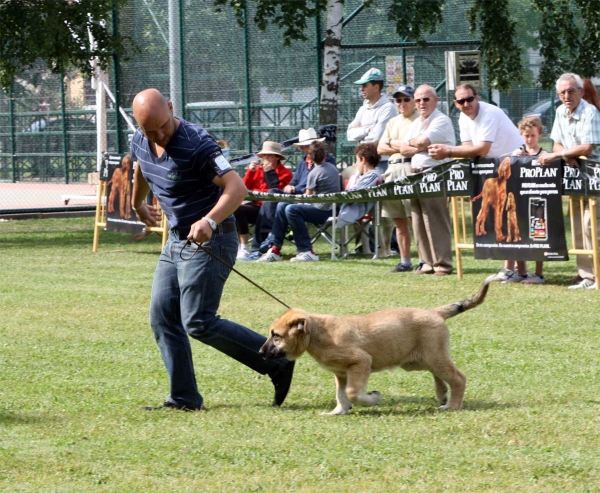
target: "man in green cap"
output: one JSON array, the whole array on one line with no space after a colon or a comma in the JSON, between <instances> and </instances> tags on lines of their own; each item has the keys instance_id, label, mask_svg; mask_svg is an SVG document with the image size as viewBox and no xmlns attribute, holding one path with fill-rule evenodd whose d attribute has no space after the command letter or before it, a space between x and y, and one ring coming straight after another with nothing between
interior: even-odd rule
<instances>
[{"instance_id":1,"label":"man in green cap","mask_svg":"<svg viewBox=\"0 0 600 493\"><path fill-rule=\"evenodd\" d=\"M364 102L358 111L353 121L349 124L347 132L347 140L351 142L368 143L378 143L384 132L387 122L398 114L396 107L387 95L382 93L384 81L384 75L382 71L372 67L358 80L353 83L360 86ZM380 251L376 254L380 257L387 257L392 255L390 245L392 232L394 228L394 222L389 218L382 218L380 224L379 235ZM389 155L382 155L378 168L383 174L387 170Z\"/></svg>"}]
</instances>

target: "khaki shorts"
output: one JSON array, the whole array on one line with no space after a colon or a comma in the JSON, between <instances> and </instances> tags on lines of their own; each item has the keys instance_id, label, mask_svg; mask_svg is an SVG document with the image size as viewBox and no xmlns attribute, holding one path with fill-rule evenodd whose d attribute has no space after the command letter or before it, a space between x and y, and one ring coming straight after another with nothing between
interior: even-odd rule
<instances>
[{"instance_id":1,"label":"khaki shorts","mask_svg":"<svg viewBox=\"0 0 600 493\"><path fill-rule=\"evenodd\" d=\"M411 214L410 199L399 199L395 200L381 201L382 209L381 216L389 218L410 218ZM410 163L396 163L392 164L389 164L388 168L383 175L384 182L387 183L412 174Z\"/></svg>"}]
</instances>

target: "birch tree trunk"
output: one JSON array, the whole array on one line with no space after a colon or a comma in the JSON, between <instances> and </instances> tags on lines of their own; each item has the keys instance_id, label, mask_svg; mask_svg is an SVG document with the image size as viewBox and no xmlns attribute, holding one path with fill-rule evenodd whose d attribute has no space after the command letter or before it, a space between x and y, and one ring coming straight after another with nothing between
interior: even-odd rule
<instances>
[{"instance_id":1,"label":"birch tree trunk","mask_svg":"<svg viewBox=\"0 0 600 493\"><path fill-rule=\"evenodd\" d=\"M321 86L320 113L320 124L337 124L339 83L340 75L340 65L342 29L344 0L328 0L327 9L327 19L326 36L324 44L324 52L323 75Z\"/></svg>"}]
</instances>

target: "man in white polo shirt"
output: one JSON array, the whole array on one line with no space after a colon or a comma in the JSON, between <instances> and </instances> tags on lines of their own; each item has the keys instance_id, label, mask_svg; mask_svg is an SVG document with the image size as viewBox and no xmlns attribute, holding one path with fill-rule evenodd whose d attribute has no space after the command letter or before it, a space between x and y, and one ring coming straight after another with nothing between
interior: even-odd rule
<instances>
[{"instance_id":1,"label":"man in white polo shirt","mask_svg":"<svg viewBox=\"0 0 600 493\"><path fill-rule=\"evenodd\" d=\"M434 198L417 198L411 200L411 216L418 250L423 264L416 274L432 274L438 276L445 276L452 272L451 224L446 196ZM428 85L420 85L415 92L414 100L420 115L410 126L400 146L400 153L406 157L411 157L411 168L414 174L436 165L448 161L448 159L436 160L430 157L428 153L428 147L436 144L446 146L453 146L456 142L453 126L450 118L436 108L439 100L434 89Z\"/></svg>"},{"instance_id":2,"label":"man in white polo shirt","mask_svg":"<svg viewBox=\"0 0 600 493\"><path fill-rule=\"evenodd\" d=\"M503 156L510 155L524 143L518 129L501 109L493 105L480 101L476 90L471 84L463 84L456 87L454 105L461 113L459 120L461 146L453 146L434 144L429 147L429 155L435 159L458 158L473 158L481 156L498 158ZM518 282L528 277L525 262L519 261L515 272L515 262L508 260L495 278L499 281L512 282Z\"/></svg>"}]
</instances>

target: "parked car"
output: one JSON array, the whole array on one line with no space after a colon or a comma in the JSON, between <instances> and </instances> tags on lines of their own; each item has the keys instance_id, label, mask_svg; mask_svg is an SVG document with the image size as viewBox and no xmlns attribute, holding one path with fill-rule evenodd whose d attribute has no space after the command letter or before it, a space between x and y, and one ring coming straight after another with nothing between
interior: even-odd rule
<instances>
[{"instance_id":1,"label":"parked car","mask_svg":"<svg viewBox=\"0 0 600 493\"><path fill-rule=\"evenodd\" d=\"M553 118L557 108L562 104L560 100L556 99L554 102L554 112L551 111L551 105L552 103L550 99L546 99L538 102L527 108L523 113L523 117L530 116L535 116L540 118L544 127L544 133L549 133L553 122Z\"/></svg>"}]
</instances>

